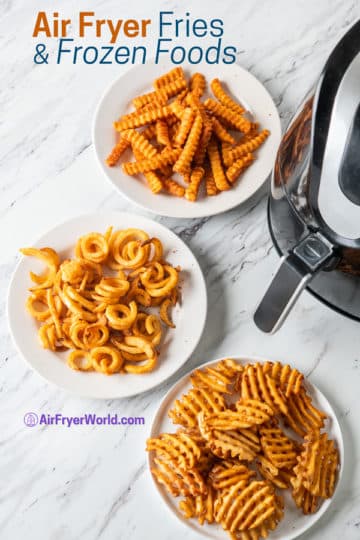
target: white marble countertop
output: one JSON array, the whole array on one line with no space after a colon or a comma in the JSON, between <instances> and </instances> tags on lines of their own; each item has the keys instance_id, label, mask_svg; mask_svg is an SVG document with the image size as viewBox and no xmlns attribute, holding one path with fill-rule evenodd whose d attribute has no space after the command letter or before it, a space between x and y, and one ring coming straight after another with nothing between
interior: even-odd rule
<instances>
[{"instance_id":1,"label":"white marble countertop","mask_svg":"<svg viewBox=\"0 0 360 540\"><path fill-rule=\"evenodd\" d=\"M0 382L1 415L0 476L1 480L0 537L5 540L143 540L147 538L162 540L194 539L196 535L180 523L163 507L152 486L145 462L144 446L153 416L164 394L180 373L154 391L128 400L96 401L72 397L45 382L29 369L15 351L9 335L6 318L6 292L20 246L27 245L53 225L81 213L122 209L143 213L116 194L98 171L91 142L90 126L95 106L106 85L122 71L119 66L52 65L35 67L32 60L33 45L31 35L35 12L44 7L41 1L5 0L0 4L2 77L0 92L0 165L1 169L0 226L1 233L0 298L1 323ZM305 293L281 331L272 337L261 334L252 323L252 310L278 262L267 230L264 195L259 202L210 219L183 221L160 219L181 236L196 254L206 276L210 305L207 326L199 346L181 373L202 362L225 355L254 354L294 361L328 397L338 414L346 445L346 461L343 481L332 508L303 539L356 540L360 539L360 435L359 424L360 352L359 325L334 313ZM227 39L239 47L238 62L257 76L273 95L285 124L317 75L332 47L347 27L360 16L360 4L354 0L239 1L227 0L221 3L209 0L207 12L213 17L222 16L225 22ZM23 425L23 414L27 411L69 414L120 412L125 415L145 416L146 426L124 428L79 426L70 429L52 426L30 429ZM122 0L89 0L85 6L109 17L152 15L162 8L183 12L183 4L175 0L154 1L139 0L131 6ZM68 15L78 11L80 3L65 0L52 4ZM203 1L193 0L190 7L193 15L203 16Z\"/></svg>"}]
</instances>

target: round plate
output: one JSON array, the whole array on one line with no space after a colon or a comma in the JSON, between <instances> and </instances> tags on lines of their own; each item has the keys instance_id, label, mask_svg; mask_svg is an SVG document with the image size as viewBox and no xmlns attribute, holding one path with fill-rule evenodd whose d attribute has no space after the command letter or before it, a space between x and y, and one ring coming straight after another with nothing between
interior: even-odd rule
<instances>
[{"instance_id":1,"label":"round plate","mask_svg":"<svg viewBox=\"0 0 360 540\"><path fill-rule=\"evenodd\" d=\"M329 416L325 424L329 437L336 441L340 457L340 466L335 494L332 498L324 501L318 511L311 515L303 515L292 500L289 490L280 490L285 500L285 516L274 531L269 532L269 540L291 540L303 533L316 523L329 507L335 496L342 475L344 463L344 451L342 433L334 411L327 399L314 385L306 381L305 386L312 398L315 405L325 412ZM191 388L190 371L172 387L164 398L154 419L151 430L151 437L157 437L163 432L173 432L178 428L170 420L167 415L168 411L172 408L176 399L180 399L182 395ZM181 498L174 498L152 477L157 490L168 507L184 524L195 530L205 538L220 540L226 540L229 535L218 525L205 523L202 527L195 518L186 520L178 508L178 503ZM246 356L242 357L227 356L243 363L264 362L270 359ZM222 359L218 359L198 366L198 368L214 365ZM149 469L154 467L152 451L148 456Z\"/></svg>"},{"instance_id":2,"label":"round plate","mask_svg":"<svg viewBox=\"0 0 360 540\"><path fill-rule=\"evenodd\" d=\"M174 266L180 265L182 270L180 280L182 298L181 306L177 305L173 310L173 318L176 328L167 330L162 344L158 367L151 373L139 375L127 374L116 374L108 376L95 372L87 373L74 371L67 366L65 360L68 353L58 353L42 348L37 338L38 323L26 311L25 304L30 284L29 271L41 272L44 266L33 257L23 257L15 270L10 286L8 300L8 316L11 334L19 351L32 368L50 382L77 395L104 399L126 397L149 390L173 375L187 360L199 342L205 323L207 308L207 299L206 286L200 266L192 253L179 237L160 224L140 216L123 213L109 212L103 215L98 214L81 216L61 224L47 233L35 243L35 247L51 247L58 251L62 259L73 255L76 240L82 235L95 231L103 232L111 225L118 229L133 228L143 229L151 236L158 237L164 245L166 259Z\"/></svg>"},{"instance_id":3,"label":"round plate","mask_svg":"<svg viewBox=\"0 0 360 540\"><path fill-rule=\"evenodd\" d=\"M153 195L142 179L125 175L120 166L108 167L104 161L116 142L116 133L113 127L114 120L131 110L131 100L136 96L151 91L152 81L175 66L169 62L163 62L156 65L152 63L136 66L119 78L107 89L98 106L93 123L93 139L96 156L105 175L120 193L141 207L160 215L179 218L191 218L209 216L226 211L246 201L262 186L272 170L281 136L280 119L275 105L270 95L260 82L246 70L235 64L223 66L203 64L199 66L184 66L187 76L199 70L204 74L208 82L217 77L223 81L231 92L254 116L261 126L270 130L271 134L256 154L256 160L245 172L233 188L214 197L203 197L194 203L166 194ZM131 160L129 151L125 156Z\"/></svg>"}]
</instances>

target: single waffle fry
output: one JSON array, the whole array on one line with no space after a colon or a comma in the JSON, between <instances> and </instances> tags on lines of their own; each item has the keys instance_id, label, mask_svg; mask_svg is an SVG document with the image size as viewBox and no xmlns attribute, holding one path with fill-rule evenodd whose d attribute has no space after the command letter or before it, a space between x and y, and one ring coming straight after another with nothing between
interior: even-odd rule
<instances>
[{"instance_id":1,"label":"single waffle fry","mask_svg":"<svg viewBox=\"0 0 360 540\"><path fill-rule=\"evenodd\" d=\"M201 182L203 178L205 172L203 168L201 167L195 167L192 171L189 184L185 191L185 197L187 200L194 201L197 199L198 194Z\"/></svg>"},{"instance_id":2,"label":"single waffle fry","mask_svg":"<svg viewBox=\"0 0 360 540\"><path fill-rule=\"evenodd\" d=\"M262 364L257 363L255 364L246 366L243 373L241 383L241 395L243 398L247 398L259 400L263 400L276 412L280 411L285 414L288 412L288 406L283 395L279 389L277 388L276 381L266 374L264 374Z\"/></svg>"},{"instance_id":3,"label":"single waffle fry","mask_svg":"<svg viewBox=\"0 0 360 540\"><path fill-rule=\"evenodd\" d=\"M168 106L159 106L144 112L137 112L122 116L119 121L114 122L114 127L116 131L122 131L138 127L144 126L157 120L167 118L173 114L172 109Z\"/></svg>"},{"instance_id":4,"label":"single waffle fry","mask_svg":"<svg viewBox=\"0 0 360 540\"><path fill-rule=\"evenodd\" d=\"M324 421L327 417L326 414L321 411L314 406L310 397L303 387L299 393L290 395L287 401L288 412L284 416L284 420L286 423L294 432L303 437L309 432L320 429L324 426Z\"/></svg>"},{"instance_id":5,"label":"single waffle fry","mask_svg":"<svg viewBox=\"0 0 360 540\"><path fill-rule=\"evenodd\" d=\"M220 141L225 142L226 142L232 145L236 143L235 139L227 130L222 124L216 117L211 118L212 123L213 131Z\"/></svg>"},{"instance_id":6,"label":"single waffle fry","mask_svg":"<svg viewBox=\"0 0 360 540\"><path fill-rule=\"evenodd\" d=\"M122 137L126 140L131 143L133 149L137 149L146 159L150 159L157 155L157 151L155 147L148 141L148 139L134 129L129 129L131 130L126 130L122 132Z\"/></svg>"},{"instance_id":7,"label":"single waffle fry","mask_svg":"<svg viewBox=\"0 0 360 540\"><path fill-rule=\"evenodd\" d=\"M176 67L165 74L158 78L154 81L154 89L158 89L162 88L171 82L175 80L180 78L185 79L185 75L183 69L180 67Z\"/></svg>"},{"instance_id":8,"label":"single waffle fry","mask_svg":"<svg viewBox=\"0 0 360 540\"><path fill-rule=\"evenodd\" d=\"M169 135L169 128L165 120L157 120L156 125L156 137L158 144L168 147L171 147L171 143Z\"/></svg>"},{"instance_id":9,"label":"single waffle fry","mask_svg":"<svg viewBox=\"0 0 360 540\"><path fill-rule=\"evenodd\" d=\"M152 158L140 161L123 163L122 168L125 173L132 176L138 174L156 170L157 169L168 164L175 162L179 155L180 149L168 149Z\"/></svg>"},{"instance_id":10,"label":"single waffle fry","mask_svg":"<svg viewBox=\"0 0 360 540\"><path fill-rule=\"evenodd\" d=\"M149 451L153 451L159 458L173 460L182 468L193 468L199 459L201 455L200 449L190 436L182 432L174 434L162 433L159 437L147 439L146 450Z\"/></svg>"},{"instance_id":11,"label":"single waffle fry","mask_svg":"<svg viewBox=\"0 0 360 540\"><path fill-rule=\"evenodd\" d=\"M134 97L132 101L133 106L137 109L139 109L150 103L155 103L158 105L165 105L168 99L167 92L161 89L138 96Z\"/></svg>"},{"instance_id":12,"label":"single waffle fry","mask_svg":"<svg viewBox=\"0 0 360 540\"><path fill-rule=\"evenodd\" d=\"M225 91L219 79L212 79L210 86L213 93L216 98L225 106L234 111L237 115L241 115L246 111L241 105L231 98L229 94Z\"/></svg>"},{"instance_id":13,"label":"single waffle fry","mask_svg":"<svg viewBox=\"0 0 360 540\"><path fill-rule=\"evenodd\" d=\"M339 455L333 440L329 440L326 433L321 434L320 431L314 431L305 436L305 441L303 445L303 450L298 459L298 465L294 468L294 472L301 483L313 496L319 496L326 499L332 497L335 489L338 465L339 465Z\"/></svg>"},{"instance_id":14,"label":"single waffle fry","mask_svg":"<svg viewBox=\"0 0 360 540\"><path fill-rule=\"evenodd\" d=\"M198 414L198 424L201 435L207 442L209 448L215 455L223 459L237 457L241 460L252 461L261 448L259 439L256 433L251 429L244 429L233 431L225 431L209 428L205 421L205 416L203 412Z\"/></svg>"},{"instance_id":15,"label":"single waffle fry","mask_svg":"<svg viewBox=\"0 0 360 540\"><path fill-rule=\"evenodd\" d=\"M280 489L288 489L291 485L290 481L291 477L291 474L284 472L271 463L271 461L264 456L260 454L257 458L257 467L258 471L264 480L268 481L276 487Z\"/></svg>"},{"instance_id":16,"label":"single waffle fry","mask_svg":"<svg viewBox=\"0 0 360 540\"><path fill-rule=\"evenodd\" d=\"M240 158L245 156L250 153L252 153L256 150L263 144L270 134L270 132L266 129L265 129L248 141L240 144L230 151L230 158L234 161Z\"/></svg>"},{"instance_id":17,"label":"single waffle fry","mask_svg":"<svg viewBox=\"0 0 360 540\"><path fill-rule=\"evenodd\" d=\"M220 464L215 465L209 473L211 484L216 490L221 490L228 489L236 484L241 490L248 485L250 479L257 474L244 465L240 463L228 461L225 461Z\"/></svg>"},{"instance_id":18,"label":"single waffle fry","mask_svg":"<svg viewBox=\"0 0 360 540\"><path fill-rule=\"evenodd\" d=\"M281 429L277 427L272 428L262 427L260 430L260 439L262 448L266 457L270 460L272 464L278 468L292 468L297 462L297 454L295 445L293 441L287 437Z\"/></svg>"},{"instance_id":19,"label":"single waffle fry","mask_svg":"<svg viewBox=\"0 0 360 540\"><path fill-rule=\"evenodd\" d=\"M218 392L230 394L231 392L231 388L233 373L230 377L228 373L222 373L221 370L218 365L196 370L190 377L190 379L194 387L199 388L208 388Z\"/></svg>"},{"instance_id":20,"label":"single waffle fry","mask_svg":"<svg viewBox=\"0 0 360 540\"><path fill-rule=\"evenodd\" d=\"M268 538L269 532L275 530L279 523L283 517L284 513L284 502L282 497L275 495L275 506L276 504L275 512L260 525L258 527L254 528L244 531L238 531L235 533L230 533L231 540L259 540Z\"/></svg>"},{"instance_id":21,"label":"single waffle fry","mask_svg":"<svg viewBox=\"0 0 360 540\"><path fill-rule=\"evenodd\" d=\"M254 161L254 156L250 153L243 157L236 160L226 171L226 175L229 181L233 184L244 170Z\"/></svg>"},{"instance_id":22,"label":"single waffle fry","mask_svg":"<svg viewBox=\"0 0 360 540\"><path fill-rule=\"evenodd\" d=\"M180 155L173 168L175 172L182 174L187 173L190 169L190 165L197 148L201 135L203 122L201 117L198 113L196 116L188 136L184 147Z\"/></svg>"},{"instance_id":23,"label":"single waffle fry","mask_svg":"<svg viewBox=\"0 0 360 540\"><path fill-rule=\"evenodd\" d=\"M195 116L195 112L189 107L188 107L183 110L181 118L181 122L175 137L174 141L177 146L183 146L185 142L191 128L193 124Z\"/></svg>"},{"instance_id":24,"label":"single waffle fry","mask_svg":"<svg viewBox=\"0 0 360 540\"><path fill-rule=\"evenodd\" d=\"M125 151L130 146L130 142L125 139L121 137L120 138L119 140L116 144L106 159L106 161L107 165L111 167L116 165L118 162L120 158Z\"/></svg>"},{"instance_id":25,"label":"single waffle fry","mask_svg":"<svg viewBox=\"0 0 360 540\"><path fill-rule=\"evenodd\" d=\"M266 362L263 367L263 371L271 376L276 382L287 398L292 394L298 394L303 387L303 382L304 378L303 374L296 369L292 368L288 365L284 365L279 362Z\"/></svg>"},{"instance_id":26,"label":"single waffle fry","mask_svg":"<svg viewBox=\"0 0 360 540\"><path fill-rule=\"evenodd\" d=\"M215 506L216 513L215 516L216 521L221 524L224 530L228 530L232 533L239 531L244 531L258 527L276 512L276 504L274 490L266 482L260 481L254 481L242 490L238 490L235 486L220 496Z\"/></svg>"},{"instance_id":27,"label":"single waffle fry","mask_svg":"<svg viewBox=\"0 0 360 540\"><path fill-rule=\"evenodd\" d=\"M215 492L212 486L208 485L206 494L198 495L194 497L187 497L179 502L179 508L183 514L186 519L188 519L192 517L196 517L201 525L202 525L206 522L210 524L214 522L214 510Z\"/></svg>"},{"instance_id":28,"label":"single waffle fry","mask_svg":"<svg viewBox=\"0 0 360 540\"><path fill-rule=\"evenodd\" d=\"M320 497L312 495L309 491L304 488L301 484L298 488L294 488L292 492L292 497L297 507L302 510L304 515L314 514L318 509L320 501Z\"/></svg>"},{"instance_id":29,"label":"single waffle fry","mask_svg":"<svg viewBox=\"0 0 360 540\"><path fill-rule=\"evenodd\" d=\"M223 396L219 393L206 388L193 388L186 394L184 394L180 400L176 400L173 407L168 414L169 418L176 424L180 424L185 427L196 428L198 425L198 421L197 417L200 412L210 413L215 412L219 412L225 410L225 402Z\"/></svg>"},{"instance_id":30,"label":"single waffle fry","mask_svg":"<svg viewBox=\"0 0 360 540\"><path fill-rule=\"evenodd\" d=\"M270 420L274 413L273 408L266 403L261 401L257 399L253 399L242 397L240 401L236 403L236 413L244 422L248 422L249 426L243 426L248 428L251 425L255 425L262 424Z\"/></svg>"},{"instance_id":31,"label":"single waffle fry","mask_svg":"<svg viewBox=\"0 0 360 540\"><path fill-rule=\"evenodd\" d=\"M179 197L183 197L185 193L185 188L180 184L171 178L167 178L162 180L163 184L165 190L170 194Z\"/></svg>"},{"instance_id":32,"label":"single waffle fry","mask_svg":"<svg viewBox=\"0 0 360 540\"><path fill-rule=\"evenodd\" d=\"M204 103L205 108L212 113L221 120L222 119L226 121L229 125L240 131L244 133L249 133L252 128L251 122L242 116L236 114L233 110L210 98L208 98Z\"/></svg>"},{"instance_id":33,"label":"single waffle fry","mask_svg":"<svg viewBox=\"0 0 360 540\"><path fill-rule=\"evenodd\" d=\"M231 187L226 178L221 161L219 149L216 141L212 138L210 141L207 149L211 167L215 183L218 190L221 191L227 190Z\"/></svg>"},{"instance_id":34,"label":"single waffle fry","mask_svg":"<svg viewBox=\"0 0 360 540\"><path fill-rule=\"evenodd\" d=\"M170 494L176 497L180 495L187 496L194 496L204 494L207 492L207 487L202 477L195 468L187 470L180 468L175 460L168 460L166 461L155 458L154 463L158 466L150 469L157 482L164 486Z\"/></svg>"},{"instance_id":35,"label":"single waffle fry","mask_svg":"<svg viewBox=\"0 0 360 540\"><path fill-rule=\"evenodd\" d=\"M204 94L206 87L206 80L203 74L199 73L195 73L191 76L190 83L190 91L199 97L200 97Z\"/></svg>"}]
</instances>

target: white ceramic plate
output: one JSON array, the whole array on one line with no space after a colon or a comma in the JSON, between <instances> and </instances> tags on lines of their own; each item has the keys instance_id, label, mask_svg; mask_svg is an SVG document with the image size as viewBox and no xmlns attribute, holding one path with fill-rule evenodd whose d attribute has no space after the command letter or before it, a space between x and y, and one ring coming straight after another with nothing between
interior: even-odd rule
<instances>
[{"instance_id":1,"label":"white ceramic plate","mask_svg":"<svg viewBox=\"0 0 360 540\"><path fill-rule=\"evenodd\" d=\"M105 164L105 160L116 141L116 134L113 128L113 122L120 116L130 111L131 99L137 95L151 91L152 81L175 66L169 62L162 62L157 65L150 63L134 67L119 78L107 89L98 106L93 123L93 139L96 155L102 170L107 178L120 193L138 205L159 215L181 218L191 218L209 216L226 211L246 201L261 187L271 172L281 136L281 128L279 116L275 105L270 95L260 82L249 72L237 65L214 65L202 64L198 66L183 66L188 75L198 71L202 72L208 80L218 77L224 82L235 98L239 99L263 127L271 130L271 135L256 154L256 160L245 172L234 188L215 197L203 197L193 204L183 198L179 198L164 194L153 195L140 177L130 177L123 174L121 166L109 167ZM126 155L130 158L129 151Z\"/></svg>"},{"instance_id":2,"label":"white ceramic plate","mask_svg":"<svg viewBox=\"0 0 360 540\"><path fill-rule=\"evenodd\" d=\"M56 353L42 348L37 337L38 323L24 310L30 284L29 271L41 272L44 266L32 257L23 257L15 270L9 289L8 304L8 316L11 334L19 351L32 368L49 381L70 392L77 395L104 399L126 397L149 390L168 378L182 366L192 353L199 341L205 324L207 305L206 285L199 265L193 254L178 236L160 224L140 216L123 213L107 212L102 215L98 214L81 216L61 224L47 233L35 243L35 247L52 247L60 253L61 259L73 255L73 250L78 237L92 231L104 232L110 225L122 229L133 227L143 229L151 236L159 237L164 246L166 259L174 266L180 265L182 269L181 277L182 303L173 310L173 318L177 328L167 330L161 349L158 367L151 373L140 375L125 375L117 374L106 376L95 372L87 373L74 371L65 365L67 353Z\"/></svg>"},{"instance_id":3,"label":"white ceramic plate","mask_svg":"<svg viewBox=\"0 0 360 540\"><path fill-rule=\"evenodd\" d=\"M301 511L297 509L291 497L289 490L278 490L285 497L285 514L275 531L269 533L269 540L292 540L306 531L315 524L329 507L336 494L330 499L323 502L318 512L312 515L304 516ZM191 372L179 380L167 394L164 398L153 421L150 437L156 437L163 432L175 432L178 426L174 425L166 414L173 406L174 402L190 389L191 385L189 376ZM340 456L340 467L337 484L337 491L343 470L344 462L344 450L341 430L333 409L323 394L313 385L306 381L306 387L312 398L315 405L325 412L328 416L326 423L326 429L330 437L336 441ZM229 537L221 527L215 524L200 526L197 520L193 519L186 520L178 508L178 503L181 498L174 498L152 477L156 489L167 506L184 524L196 531L205 538L220 540L225 540ZM253 362L264 362L270 359L244 356L245 357L232 357L243 363ZM153 455L149 453L148 458L149 470L153 465ZM198 367L216 364L220 359L204 364Z\"/></svg>"}]
</instances>

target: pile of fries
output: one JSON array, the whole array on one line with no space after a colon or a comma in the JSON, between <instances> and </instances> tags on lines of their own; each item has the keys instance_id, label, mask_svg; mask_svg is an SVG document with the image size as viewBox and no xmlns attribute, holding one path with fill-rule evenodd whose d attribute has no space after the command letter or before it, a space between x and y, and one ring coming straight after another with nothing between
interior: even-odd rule
<instances>
[{"instance_id":1,"label":"pile of fries","mask_svg":"<svg viewBox=\"0 0 360 540\"><path fill-rule=\"evenodd\" d=\"M254 161L254 153L263 143L269 135L269 131L265 129L260 131L258 124L249 120L245 115L246 110L226 92L219 79L212 80L210 85L214 98L201 99L206 89L206 78L200 73L194 73L188 83L181 67L177 67L154 81L154 91L134 98L132 102L136 110L123 116L113 124L120 137L106 161L109 166L115 166L127 148L132 148L135 161L122 163L123 171L130 176L143 174L149 187L154 194L164 192L193 201L197 200L201 184L205 186L204 192L210 197L231 188L239 177ZM174 172L182 178L182 182L173 179Z\"/></svg>"},{"instance_id":2,"label":"pile of fries","mask_svg":"<svg viewBox=\"0 0 360 540\"><path fill-rule=\"evenodd\" d=\"M56 351L71 349L67 362L72 369L83 371L97 371L104 374L125 373L140 374L152 371L156 368L163 331L162 321L168 327L175 328L168 310L177 303L179 296L178 283L180 269L173 267L164 260L162 242L156 238L150 238L147 233L139 229L114 230L111 226L104 234L93 232L78 239L75 249L75 258L61 261L57 252L48 247L40 249L32 248L20 249L24 255L35 257L46 265L47 269L41 276L30 272L30 278L35 284L31 289L26 304L28 312L40 323L39 337L43 347ZM149 312L146 308L154 308Z\"/></svg>"},{"instance_id":3,"label":"pile of fries","mask_svg":"<svg viewBox=\"0 0 360 540\"><path fill-rule=\"evenodd\" d=\"M332 497L336 484L339 456L334 441L328 439L327 433L323 431L326 415L315 407L305 388L303 374L289 366L270 362L243 365L232 359L224 359L215 365L197 370L190 376L192 388L176 402L168 413L174 424L182 426L174 433L164 433L147 441L147 450L152 453L152 475L174 497L183 496L178 505L186 519L197 518L200 524L220 524L233 540L257 540L267 537L270 531L275 529L284 515L284 503L280 491L289 489L296 505L305 514L315 513L322 500Z\"/></svg>"}]
</instances>

